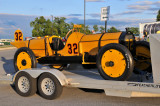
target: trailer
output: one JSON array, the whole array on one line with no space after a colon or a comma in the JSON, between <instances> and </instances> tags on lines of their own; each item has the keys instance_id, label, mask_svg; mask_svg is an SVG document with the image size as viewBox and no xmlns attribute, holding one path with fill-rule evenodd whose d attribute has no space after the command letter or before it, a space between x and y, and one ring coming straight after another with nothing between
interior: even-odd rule
<instances>
[{"instance_id":1,"label":"trailer","mask_svg":"<svg viewBox=\"0 0 160 106\"><path fill-rule=\"evenodd\" d=\"M153 73L153 78L150 76L148 80L146 79L147 75L146 74L142 75L132 75L132 77L126 81L117 81L105 80L101 77L96 69L89 70L85 70L81 68L79 68L75 70L71 69L67 71L59 71L56 69L27 69L19 71L13 75L13 77L12 81L15 85L15 88L18 94L22 96L30 96L34 94L38 91L39 94L44 98L50 100L58 98L61 94L63 90L63 87L75 87L79 88L98 89L102 89L104 90L106 95L112 96L127 97L160 97L160 70L159 72L160 67L159 63L160 57L159 53L160 51L156 48L159 48L160 44L160 35L151 35L150 38L151 54L152 66L153 70L152 75Z\"/></svg>"}]
</instances>

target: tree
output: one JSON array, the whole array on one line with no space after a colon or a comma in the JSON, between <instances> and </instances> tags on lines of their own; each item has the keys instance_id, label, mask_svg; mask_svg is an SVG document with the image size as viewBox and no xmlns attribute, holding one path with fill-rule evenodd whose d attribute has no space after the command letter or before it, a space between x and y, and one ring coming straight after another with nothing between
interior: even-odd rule
<instances>
[{"instance_id":1,"label":"tree","mask_svg":"<svg viewBox=\"0 0 160 106\"><path fill-rule=\"evenodd\" d=\"M100 26L100 32L103 33L104 33L105 29L103 26Z\"/></svg>"},{"instance_id":2,"label":"tree","mask_svg":"<svg viewBox=\"0 0 160 106\"><path fill-rule=\"evenodd\" d=\"M139 28L137 27L130 27L129 30L130 31L134 34L139 34Z\"/></svg>"},{"instance_id":3,"label":"tree","mask_svg":"<svg viewBox=\"0 0 160 106\"><path fill-rule=\"evenodd\" d=\"M160 21L160 11L159 9L157 17L157 21Z\"/></svg>"},{"instance_id":4,"label":"tree","mask_svg":"<svg viewBox=\"0 0 160 106\"><path fill-rule=\"evenodd\" d=\"M60 17L55 17L54 22L53 21L54 26L57 30L56 36L57 35L58 35L62 37L64 37L70 29L71 29L70 24L69 24L65 22L66 18L64 17L62 17L58 18Z\"/></svg>"},{"instance_id":5,"label":"tree","mask_svg":"<svg viewBox=\"0 0 160 106\"><path fill-rule=\"evenodd\" d=\"M39 19L38 17L34 19L36 20L34 22L33 20L30 24L31 27L33 27L32 34L33 37L41 36L45 36L44 33L45 35L44 31L44 27L46 23L46 20L42 15Z\"/></svg>"},{"instance_id":6,"label":"tree","mask_svg":"<svg viewBox=\"0 0 160 106\"><path fill-rule=\"evenodd\" d=\"M67 18L63 17L59 18L60 17L55 17L53 22L52 22L48 19L47 21L42 15L41 17L37 18L39 17L35 18L35 20L30 23L30 26L33 27L32 34L33 37L43 36L50 35L57 35L62 37L66 35L67 33L71 28L70 24L66 23L65 20ZM52 32L53 30L53 34Z\"/></svg>"},{"instance_id":7,"label":"tree","mask_svg":"<svg viewBox=\"0 0 160 106\"><path fill-rule=\"evenodd\" d=\"M121 31L117 29L114 27L110 27L112 28L108 29L108 32L111 33L115 32L119 32Z\"/></svg>"},{"instance_id":8,"label":"tree","mask_svg":"<svg viewBox=\"0 0 160 106\"><path fill-rule=\"evenodd\" d=\"M94 25L93 28L96 33L99 29L98 30L98 25Z\"/></svg>"},{"instance_id":9,"label":"tree","mask_svg":"<svg viewBox=\"0 0 160 106\"><path fill-rule=\"evenodd\" d=\"M86 25L85 28L85 32L84 29L84 24L80 24L82 27L80 30L81 33L89 34L93 34L92 33L89 29L90 28L89 25Z\"/></svg>"}]
</instances>

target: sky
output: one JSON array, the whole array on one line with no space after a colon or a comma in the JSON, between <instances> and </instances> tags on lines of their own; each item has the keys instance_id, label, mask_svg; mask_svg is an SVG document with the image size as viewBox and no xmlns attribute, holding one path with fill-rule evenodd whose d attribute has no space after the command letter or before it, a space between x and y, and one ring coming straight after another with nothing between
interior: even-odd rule
<instances>
[{"instance_id":1,"label":"sky","mask_svg":"<svg viewBox=\"0 0 160 106\"><path fill-rule=\"evenodd\" d=\"M30 26L30 22L34 20L36 17L43 16L50 19L52 14L55 17L67 17L66 22L68 23L83 24L84 22L84 0L15 0L17 1L11 0L0 0L0 39L6 38L7 39L13 39L15 30L18 29L22 30L23 34L25 37L33 35L32 34L32 29ZM139 23L152 22L156 21L156 16L160 6L160 1L158 0L86 0L86 24L90 26L90 29L92 29L93 25L97 24L100 28L100 26L104 26L104 22L100 21L101 7L105 7L110 6L110 19L109 17L107 28L109 28L113 26L123 31L127 27L139 27Z\"/></svg>"}]
</instances>

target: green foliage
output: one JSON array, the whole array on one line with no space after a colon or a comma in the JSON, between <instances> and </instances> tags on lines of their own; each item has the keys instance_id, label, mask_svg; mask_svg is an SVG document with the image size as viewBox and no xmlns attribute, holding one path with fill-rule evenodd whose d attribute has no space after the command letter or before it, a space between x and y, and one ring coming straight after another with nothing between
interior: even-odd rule
<instances>
[{"instance_id":1,"label":"green foliage","mask_svg":"<svg viewBox=\"0 0 160 106\"><path fill-rule=\"evenodd\" d=\"M108 33L120 32L121 31L117 29L114 27L110 27L112 28L108 29Z\"/></svg>"},{"instance_id":2,"label":"green foliage","mask_svg":"<svg viewBox=\"0 0 160 106\"><path fill-rule=\"evenodd\" d=\"M87 26L86 24L85 29L84 31L84 24L80 24L82 27L80 30L81 33L90 34L92 34L90 30L88 29L90 28L88 24Z\"/></svg>"},{"instance_id":3,"label":"green foliage","mask_svg":"<svg viewBox=\"0 0 160 106\"><path fill-rule=\"evenodd\" d=\"M139 34L139 28L137 27L130 27L129 30L130 31L134 34Z\"/></svg>"},{"instance_id":4,"label":"green foliage","mask_svg":"<svg viewBox=\"0 0 160 106\"><path fill-rule=\"evenodd\" d=\"M62 17L58 18L60 17L55 17L54 22L53 21L54 28L58 29L57 30L55 34L56 35L63 37L64 37L71 28L69 24L65 22L66 18L64 17Z\"/></svg>"},{"instance_id":5,"label":"green foliage","mask_svg":"<svg viewBox=\"0 0 160 106\"><path fill-rule=\"evenodd\" d=\"M159 9L157 17L157 21L160 21L160 11Z\"/></svg>"},{"instance_id":6,"label":"green foliage","mask_svg":"<svg viewBox=\"0 0 160 106\"><path fill-rule=\"evenodd\" d=\"M46 19L42 16L35 18L35 20L31 22L30 21L30 26L33 27L32 34L33 38L34 37L42 36L41 37L48 35L55 35L63 37L67 34L69 30L73 29L74 23L71 23L69 24L65 22L66 18L64 17L55 17L53 21L53 23L50 19ZM89 34L93 34L92 33L90 29L89 25L86 25L84 29L84 24L80 24L82 25L82 28L80 30L81 33ZM100 30L99 31L98 25L94 25L93 28L95 32L101 31L99 32L104 33L105 29L103 26L100 26ZM108 32L118 32L121 30L119 30L114 27L110 27L112 28L108 29ZM134 29L130 28L135 31L136 33L137 29ZM84 30L85 28L85 32Z\"/></svg>"},{"instance_id":7,"label":"green foliage","mask_svg":"<svg viewBox=\"0 0 160 106\"><path fill-rule=\"evenodd\" d=\"M51 28L50 25L52 24L50 20L46 20L43 16L41 16L38 18L39 17L35 18L35 20L30 23L30 26L33 27L32 34L33 37L41 36L41 37L46 35L50 35L52 33L50 32Z\"/></svg>"},{"instance_id":8,"label":"green foliage","mask_svg":"<svg viewBox=\"0 0 160 106\"><path fill-rule=\"evenodd\" d=\"M66 18L62 17L61 18L55 17L54 22L53 20L53 24L49 19L47 20L42 16L38 18L34 18L36 19L30 23L30 26L33 27L32 34L33 37L43 36L50 35L57 35L62 37L66 35L67 33L71 28L71 26L67 23L65 21Z\"/></svg>"},{"instance_id":9,"label":"green foliage","mask_svg":"<svg viewBox=\"0 0 160 106\"><path fill-rule=\"evenodd\" d=\"M95 32L99 31L98 26L99 25L94 25L93 28Z\"/></svg>"},{"instance_id":10,"label":"green foliage","mask_svg":"<svg viewBox=\"0 0 160 106\"><path fill-rule=\"evenodd\" d=\"M100 26L100 32L103 33L104 33L105 29L103 26Z\"/></svg>"}]
</instances>

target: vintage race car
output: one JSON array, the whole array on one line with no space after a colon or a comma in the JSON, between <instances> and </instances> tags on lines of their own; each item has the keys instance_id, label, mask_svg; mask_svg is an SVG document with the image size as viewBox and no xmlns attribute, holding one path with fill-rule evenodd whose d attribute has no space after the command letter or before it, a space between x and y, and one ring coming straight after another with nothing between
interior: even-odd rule
<instances>
[{"instance_id":1,"label":"vintage race car","mask_svg":"<svg viewBox=\"0 0 160 106\"><path fill-rule=\"evenodd\" d=\"M66 34L65 40L57 36L46 36L42 38L36 38L29 40L23 41L23 33L18 29L15 33L15 42L10 43L18 48L18 49L14 57L14 66L16 71L17 71L29 68L36 68L38 63L43 65L47 65L53 68L57 68L57 69L61 70L68 64L74 63L78 63L82 64L84 68L92 68L97 67L100 74L104 79L111 80L127 80L134 70L139 70L144 71L151 72L151 62L149 44L150 43L142 41L136 42L134 35L130 31L113 33L105 33L86 35L80 32L79 30L81 26L75 25L73 29Z\"/></svg>"}]
</instances>

